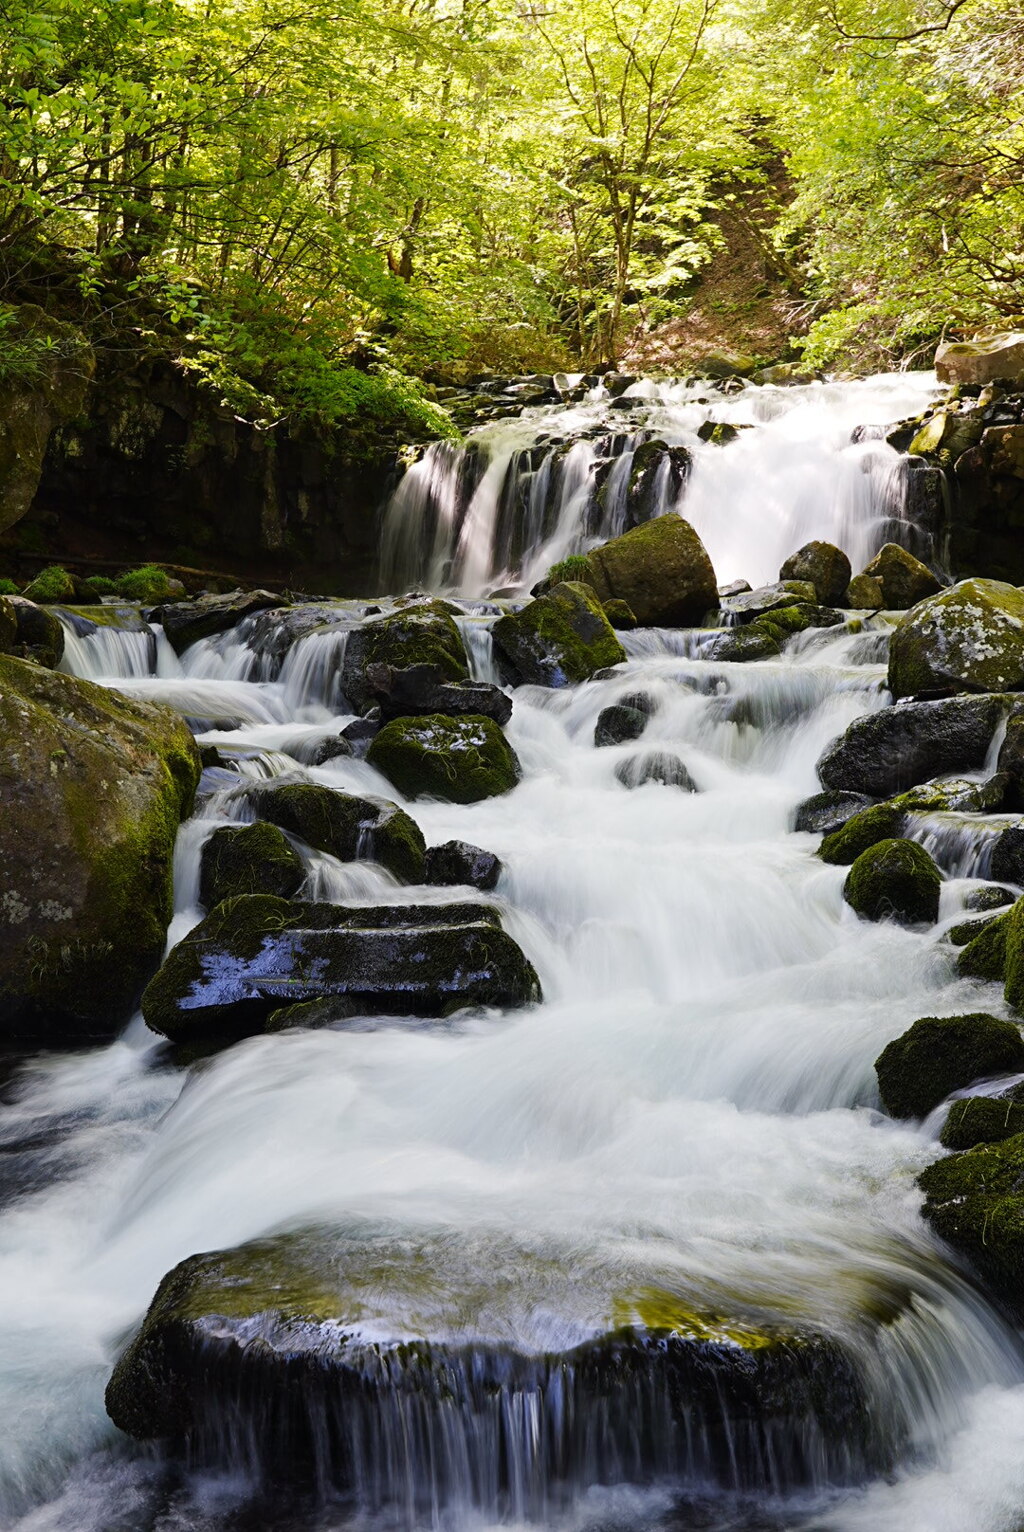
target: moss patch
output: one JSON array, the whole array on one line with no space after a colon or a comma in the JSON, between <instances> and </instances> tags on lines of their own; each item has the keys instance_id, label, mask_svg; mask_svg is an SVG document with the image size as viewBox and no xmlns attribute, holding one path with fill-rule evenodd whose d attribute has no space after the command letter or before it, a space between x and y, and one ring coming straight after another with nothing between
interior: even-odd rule
<instances>
[{"instance_id":1,"label":"moss patch","mask_svg":"<svg viewBox=\"0 0 1024 1532\"><path fill-rule=\"evenodd\" d=\"M1024 1070L1024 1041L1016 1025L986 1013L972 1013L959 1016L922 1018L884 1049L875 1064L882 1102L892 1116L902 1118L923 1117L951 1093L984 1078Z\"/></svg>"},{"instance_id":2,"label":"moss patch","mask_svg":"<svg viewBox=\"0 0 1024 1532\"><path fill-rule=\"evenodd\" d=\"M378 770L407 798L428 797L459 803L472 803L510 791L520 779L521 771L517 757L496 722L481 715L453 718L436 713L425 718L396 718L378 733L368 749L367 761Z\"/></svg>"},{"instance_id":3,"label":"moss patch","mask_svg":"<svg viewBox=\"0 0 1024 1532\"><path fill-rule=\"evenodd\" d=\"M520 682L558 688L588 680L596 671L625 661L626 655L592 587L578 582L564 582L515 613L504 614L491 629L495 646Z\"/></svg>"},{"instance_id":4,"label":"moss patch","mask_svg":"<svg viewBox=\"0 0 1024 1532\"><path fill-rule=\"evenodd\" d=\"M938 916L941 875L933 859L923 847L913 842L897 839L886 839L860 853L853 863L843 889L843 897L859 915L870 920L892 919L900 924L934 923Z\"/></svg>"}]
</instances>

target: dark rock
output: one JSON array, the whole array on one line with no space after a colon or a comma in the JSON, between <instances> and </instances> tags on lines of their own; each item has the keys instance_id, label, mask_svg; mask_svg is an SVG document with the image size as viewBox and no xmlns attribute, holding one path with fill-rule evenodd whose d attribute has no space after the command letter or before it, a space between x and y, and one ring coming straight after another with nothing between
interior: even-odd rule
<instances>
[{"instance_id":1,"label":"dark rock","mask_svg":"<svg viewBox=\"0 0 1024 1532\"><path fill-rule=\"evenodd\" d=\"M611 627L617 631L630 631L638 625L635 615L625 601L613 599L602 603L605 615Z\"/></svg>"},{"instance_id":2,"label":"dark rock","mask_svg":"<svg viewBox=\"0 0 1024 1532\"><path fill-rule=\"evenodd\" d=\"M486 683L445 680L440 667L434 664L411 665L399 670L384 664L368 664L362 674L365 692L380 708L384 722L397 717L442 714L450 716L484 715L503 726L512 714L512 701L499 687Z\"/></svg>"},{"instance_id":3,"label":"dark rock","mask_svg":"<svg viewBox=\"0 0 1024 1532\"><path fill-rule=\"evenodd\" d=\"M48 668L56 668L62 659L65 647L65 632L62 624L53 613L23 597L8 597L7 602L13 613L16 624L15 636L9 650L24 659L32 660Z\"/></svg>"},{"instance_id":4,"label":"dark rock","mask_svg":"<svg viewBox=\"0 0 1024 1532\"><path fill-rule=\"evenodd\" d=\"M828 836L840 830L855 815L874 804L875 800L863 794L830 790L826 790L803 801L796 809L794 827L795 832L818 833Z\"/></svg>"},{"instance_id":5,"label":"dark rock","mask_svg":"<svg viewBox=\"0 0 1024 1532\"><path fill-rule=\"evenodd\" d=\"M1002 831L997 837L992 852L989 867L991 878L1023 887L1024 883L1024 827L1011 827Z\"/></svg>"},{"instance_id":6,"label":"dark rock","mask_svg":"<svg viewBox=\"0 0 1024 1532\"><path fill-rule=\"evenodd\" d=\"M620 703L602 709L595 726L594 743L597 747L611 746L637 739L643 733L648 721L647 713L637 708Z\"/></svg>"},{"instance_id":7,"label":"dark rock","mask_svg":"<svg viewBox=\"0 0 1024 1532\"><path fill-rule=\"evenodd\" d=\"M687 792L698 792L697 787L682 760L672 753L663 751L653 751L633 756L617 765L615 769L615 777L625 787L633 789L650 783L678 787Z\"/></svg>"},{"instance_id":8,"label":"dark rock","mask_svg":"<svg viewBox=\"0 0 1024 1532\"><path fill-rule=\"evenodd\" d=\"M822 860L832 865L852 865L863 852L883 841L901 837L906 816L902 808L891 802L883 802L860 810L848 817L839 829L825 836L817 852Z\"/></svg>"},{"instance_id":9,"label":"dark rock","mask_svg":"<svg viewBox=\"0 0 1024 1532\"><path fill-rule=\"evenodd\" d=\"M655 438L643 443L637 448L632 461L626 500L626 518L628 527L637 527L666 512L677 500L690 471L691 455L684 446L670 447L662 440Z\"/></svg>"},{"instance_id":10,"label":"dark rock","mask_svg":"<svg viewBox=\"0 0 1024 1532\"><path fill-rule=\"evenodd\" d=\"M454 840L427 849L425 881L428 885L452 886L467 885L486 891L494 890L503 867L497 855L465 842Z\"/></svg>"},{"instance_id":11,"label":"dark rock","mask_svg":"<svg viewBox=\"0 0 1024 1532\"><path fill-rule=\"evenodd\" d=\"M897 625L890 640L888 683L894 697L940 691L990 692L1024 689L1024 592L996 581L971 579L917 604Z\"/></svg>"},{"instance_id":12,"label":"dark rock","mask_svg":"<svg viewBox=\"0 0 1024 1532\"><path fill-rule=\"evenodd\" d=\"M340 734L315 741L302 757L306 764L316 767L325 765L333 760L354 758L356 754L350 741Z\"/></svg>"},{"instance_id":13,"label":"dark rock","mask_svg":"<svg viewBox=\"0 0 1024 1532\"><path fill-rule=\"evenodd\" d=\"M983 1012L964 1015L922 1018L884 1049L875 1064L883 1106L896 1118L923 1118L953 1092L983 1079L1024 1070L1024 1043L1018 1026Z\"/></svg>"},{"instance_id":14,"label":"dark rock","mask_svg":"<svg viewBox=\"0 0 1024 1532\"><path fill-rule=\"evenodd\" d=\"M977 912L998 910L1013 904L1016 897L1013 891L1007 888L989 884L970 891L965 896L963 902L965 910Z\"/></svg>"},{"instance_id":15,"label":"dark rock","mask_svg":"<svg viewBox=\"0 0 1024 1532\"><path fill-rule=\"evenodd\" d=\"M853 863L844 885L843 896L859 916L873 921L891 919L902 925L936 922L938 915L941 874L932 857L919 844L901 839L884 840L862 852Z\"/></svg>"},{"instance_id":16,"label":"dark rock","mask_svg":"<svg viewBox=\"0 0 1024 1532\"><path fill-rule=\"evenodd\" d=\"M1024 1132L1024 1104L1003 1098L981 1096L954 1100L940 1135L940 1141L945 1148L954 1151L966 1150L981 1144L997 1143Z\"/></svg>"},{"instance_id":17,"label":"dark rock","mask_svg":"<svg viewBox=\"0 0 1024 1532\"><path fill-rule=\"evenodd\" d=\"M438 1015L462 1006L518 1007L541 997L536 974L515 942L495 923L496 915L476 905L350 908L326 904L293 903L267 895L245 895L222 902L173 949L143 995L143 1015L150 1028L179 1043L200 1037L229 1039L258 1031L286 996L291 1003L340 994L358 1002L364 1013Z\"/></svg>"},{"instance_id":18,"label":"dark rock","mask_svg":"<svg viewBox=\"0 0 1024 1532\"><path fill-rule=\"evenodd\" d=\"M510 791L520 780L521 770L517 756L494 720L482 716L459 718L437 715L396 719L384 726L370 745L366 759L407 798L428 797L450 802L473 803Z\"/></svg>"},{"instance_id":19,"label":"dark rock","mask_svg":"<svg viewBox=\"0 0 1024 1532\"><path fill-rule=\"evenodd\" d=\"M841 604L851 580L851 567L847 555L836 546L824 541L811 541L786 560L779 572L779 581L810 581L816 592L815 600L820 604L833 606Z\"/></svg>"},{"instance_id":20,"label":"dark rock","mask_svg":"<svg viewBox=\"0 0 1024 1532\"><path fill-rule=\"evenodd\" d=\"M287 899L297 892L306 875L303 861L280 829L269 823L258 822L236 828L224 827L214 831L203 848L200 872L200 902L209 911L222 900L241 894L263 893Z\"/></svg>"},{"instance_id":21,"label":"dark rock","mask_svg":"<svg viewBox=\"0 0 1024 1532\"><path fill-rule=\"evenodd\" d=\"M587 554L591 582L601 600L621 599L627 603L641 626L694 626L702 623L706 614L718 605L717 587L711 562L697 533L684 519L669 513L631 530Z\"/></svg>"},{"instance_id":22,"label":"dark rock","mask_svg":"<svg viewBox=\"0 0 1024 1532\"><path fill-rule=\"evenodd\" d=\"M979 1145L965 1153L951 1156L928 1167L917 1179L926 1196L922 1212L937 1234L970 1261L985 1283L1018 1317L1024 1312L1024 1200L1019 1193L1024 1180L1024 1136L1016 1136L996 1144Z\"/></svg>"},{"instance_id":23,"label":"dark rock","mask_svg":"<svg viewBox=\"0 0 1024 1532\"><path fill-rule=\"evenodd\" d=\"M380 863L401 882L414 883L422 882L425 847L423 835L413 819L395 804L376 797L358 797L323 785L278 781L247 787L246 795L258 816L317 850L330 854L343 861L366 859Z\"/></svg>"},{"instance_id":24,"label":"dark rock","mask_svg":"<svg viewBox=\"0 0 1024 1532\"><path fill-rule=\"evenodd\" d=\"M511 668L518 682L558 688L587 680L598 670L624 662L626 656L591 586L573 580L555 585L548 594L529 603L518 612L507 613L496 622L492 631L495 648Z\"/></svg>"},{"instance_id":25,"label":"dark rock","mask_svg":"<svg viewBox=\"0 0 1024 1532\"><path fill-rule=\"evenodd\" d=\"M990 912L986 914L977 914L950 927L946 933L946 939L954 948L962 948L966 946L999 918L998 912Z\"/></svg>"},{"instance_id":26,"label":"dark rock","mask_svg":"<svg viewBox=\"0 0 1024 1532\"><path fill-rule=\"evenodd\" d=\"M218 748L211 744L199 746L200 761L204 770L208 768L227 768L227 761Z\"/></svg>"},{"instance_id":27,"label":"dark rock","mask_svg":"<svg viewBox=\"0 0 1024 1532\"><path fill-rule=\"evenodd\" d=\"M317 1030L343 1025L357 1019L365 1018L367 1008L360 1000L343 995L333 995L283 1006L271 1013L264 1022L262 1031L269 1035L292 1029Z\"/></svg>"},{"instance_id":28,"label":"dark rock","mask_svg":"<svg viewBox=\"0 0 1024 1532\"><path fill-rule=\"evenodd\" d=\"M905 610L940 590L940 583L923 563L897 544L889 543L882 548L862 573L878 580L882 590L885 608L889 610Z\"/></svg>"},{"instance_id":29,"label":"dark rock","mask_svg":"<svg viewBox=\"0 0 1024 1532\"><path fill-rule=\"evenodd\" d=\"M900 704L857 719L819 759L817 774L825 787L884 798L943 773L976 769L983 765L996 728L1004 711L1004 700L997 695Z\"/></svg>"},{"instance_id":30,"label":"dark rock","mask_svg":"<svg viewBox=\"0 0 1024 1532\"><path fill-rule=\"evenodd\" d=\"M281 597L264 590L239 591L224 595L206 595L182 602L165 604L153 609L152 620L161 624L170 643L179 654L199 639L234 628L243 618L264 610L284 606Z\"/></svg>"},{"instance_id":31,"label":"dark rock","mask_svg":"<svg viewBox=\"0 0 1024 1532\"><path fill-rule=\"evenodd\" d=\"M995 924L1005 931L1005 944L1004 993L1007 1003L1017 1012L1024 1012L1024 898L1020 898Z\"/></svg>"},{"instance_id":32,"label":"dark rock","mask_svg":"<svg viewBox=\"0 0 1024 1532\"><path fill-rule=\"evenodd\" d=\"M350 746L351 752L356 758L364 759L370 746L381 726L379 719L364 717L352 721L340 731L340 739Z\"/></svg>"},{"instance_id":33,"label":"dark rock","mask_svg":"<svg viewBox=\"0 0 1024 1532\"><path fill-rule=\"evenodd\" d=\"M342 675L342 689L356 711L364 712L378 701L367 679L368 667L386 666L398 671L424 666L434 667L439 681L469 683L469 664L461 634L452 614L453 610L445 601L432 599L415 602L389 615L364 624L350 633L345 652Z\"/></svg>"},{"instance_id":34,"label":"dark rock","mask_svg":"<svg viewBox=\"0 0 1024 1532\"><path fill-rule=\"evenodd\" d=\"M1005 800L1008 807L1020 810L1024 809L1024 709L1015 708L1007 720L1005 737L998 756L997 770L1006 776L1006 787Z\"/></svg>"},{"instance_id":35,"label":"dark rock","mask_svg":"<svg viewBox=\"0 0 1024 1532\"><path fill-rule=\"evenodd\" d=\"M702 652L703 658L717 662L746 662L779 656L780 646L778 639L753 622L748 626L730 629L716 635Z\"/></svg>"}]
</instances>

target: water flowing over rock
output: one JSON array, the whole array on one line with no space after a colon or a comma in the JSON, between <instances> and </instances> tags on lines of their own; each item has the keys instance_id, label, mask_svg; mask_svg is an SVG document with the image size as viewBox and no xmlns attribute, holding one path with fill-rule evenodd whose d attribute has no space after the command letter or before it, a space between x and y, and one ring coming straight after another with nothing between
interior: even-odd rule
<instances>
[{"instance_id":1,"label":"water flowing over rock","mask_svg":"<svg viewBox=\"0 0 1024 1532\"><path fill-rule=\"evenodd\" d=\"M895 697L946 690L980 692L1010 691L1024 688L1024 592L1001 582L972 578L915 605L895 628L890 645L888 684Z\"/></svg>"},{"instance_id":2,"label":"water flowing over rock","mask_svg":"<svg viewBox=\"0 0 1024 1532\"><path fill-rule=\"evenodd\" d=\"M369 667L386 666L400 673L411 667L431 666L445 682L464 683L469 681L469 664L462 638L449 606L439 601L422 601L384 616L357 629L349 635L345 650L341 681L344 692L356 709L361 712L374 705L376 698L372 681L368 677Z\"/></svg>"},{"instance_id":3,"label":"water flowing over rock","mask_svg":"<svg viewBox=\"0 0 1024 1532\"><path fill-rule=\"evenodd\" d=\"M926 1196L922 1213L938 1234L964 1256L1012 1311L1019 1316L1024 1312L1022 1280L1024 1276L1024 1204L1018 1192L1024 1172L1024 1134L996 1144L979 1146L933 1164L917 1179Z\"/></svg>"},{"instance_id":4,"label":"water flowing over rock","mask_svg":"<svg viewBox=\"0 0 1024 1532\"><path fill-rule=\"evenodd\" d=\"M209 911L222 900L242 894L263 893L288 898L297 892L305 876L303 862L280 829L270 824L259 822L237 828L226 827L216 830L203 848L199 890L200 901Z\"/></svg>"},{"instance_id":5,"label":"water flowing over rock","mask_svg":"<svg viewBox=\"0 0 1024 1532\"><path fill-rule=\"evenodd\" d=\"M167 604L157 607L153 614L154 620L160 622L168 639L178 654L201 638L233 628L244 617L281 606L281 597L266 591L251 591L236 591L226 595L204 595L188 601Z\"/></svg>"},{"instance_id":6,"label":"water flowing over rock","mask_svg":"<svg viewBox=\"0 0 1024 1532\"><path fill-rule=\"evenodd\" d=\"M346 861L363 857L380 863L400 881L414 883L422 880L425 840L416 822L396 804L380 798L365 798L313 783L284 781L248 788L245 794L259 816L314 848Z\"/></svg>"},{"instance_id":7,"label":"water flowing over rock","mask_svg":"<svg viewBox=\"0 0 1024 1532\"><path fill-rule=\"evenodd\" d=\"M933 924L938 918L941 875L935 861L921 845L902 839L885 839L861 852L854 860L843 890L844 898L860 916L873 921L890 919L904 925Z\"/></svg>"},{"instance_id":8,"label":"water flowing over rock","mask_svg":"<svg viewBox=\"0 0 1024 1532\"><path fill-rule=\"evenodd\" d=\"M972 1148L980 1144L997 1143L1024 1133L1024 1103L997 1097L978 1096L958 1099L952 1103L940 1137L943 1147L956 1151Z\"/></svg>"}]
</instances>

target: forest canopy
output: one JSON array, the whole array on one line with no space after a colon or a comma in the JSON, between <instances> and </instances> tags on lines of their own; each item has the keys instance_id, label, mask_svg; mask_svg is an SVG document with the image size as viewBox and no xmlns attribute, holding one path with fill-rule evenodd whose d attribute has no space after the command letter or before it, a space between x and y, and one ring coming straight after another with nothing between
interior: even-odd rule
<instances>
[{"instance_id":1,"label":"forest canopy","mask_svg":"<svg viewBox=\"0 0 1024 1532\"><path fill-rule=\"evenodd\" d=\"M858 355L881 363L920 355L944 333L1007 321L1024 312L1024 9L1013 0L578 0L0 0L0 299L10 304L61 291L97 321L129 320L141 335L174 334L184 363L206 375L246 414L274 413L277 396L328 418L375 406L375 390L401 388L403 377L613 364L636 336L685 315L703 274L730 237L727 212L747 218L767 281L792 308L792 354L818 367Z\"/></svg>"}]
</instances>

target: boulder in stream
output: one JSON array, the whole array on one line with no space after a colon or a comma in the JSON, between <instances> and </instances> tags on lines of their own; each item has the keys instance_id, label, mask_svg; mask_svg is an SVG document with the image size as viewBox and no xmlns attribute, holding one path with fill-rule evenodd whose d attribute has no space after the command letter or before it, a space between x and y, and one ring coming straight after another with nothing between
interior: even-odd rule
<instances>
[{"instance_id":1,"label":"boulder in stream","mask_svg":"<svg viewBox=\"0 0 1024 1532\"><path fill-rule=\"evenodd\" d=\"M683 761L674 753L666 751L648 751L630 757L616 765L615 776L624 787L634 789L651 783L679 788L686 792L695 793L698 789Z\"/></svg>"},{"instance_id":2,"label":"boulder in stream","mask_svg":"<svg viewBox=\"0 0 1024 1532\"><path fill-rule=\"evenodd\" d=\"M21 596L5 598L15 620L16 628L12 643L4 647L11 653L49 668L56 668L62 660L65 647L65 633L63 625L53 612Z\"/></svg>"},{"instance_id":3,"label":"boulder in stream","mask_svg":"<svg viewBox=\"0 0 1024 1532\"><path fill-rule=\"evenodd\" d=\"M512 700L498 687L486 682L448 681L437 664L417 664L398 669L390 665L374 663L366 666L363 672L363 686L370 699L379 707L384 721L399 717L441 714L452 716L483 715L503 726L512 714Z\"/></svg>"},{"instance_id":4,"label":"boulder in stream","mask_svg":"<svg viewBox=\"0 0 1024 1532\"><path fill-rule=\"evenodd\" d=\"M406 812L391 801L375 797L361 797L316 784L278 780L245 788L246 797L260 817L314 848L345 861L364 859L378 862L402 883L422 882L425 844L420 828Z\"/></svg>"},{"instance_id":5,"label":"boulder in stream","mask_svg":"<svg viewBox=\"0 0 1024 1532\"><path fill-rule=\"evenodd\" d=\"M641 626L700 626L707 613L718 606L717 586L713 567L699 536L689 523L673 513L655 518L598 547L587 556L590 581L602 601L617 599L626 601Z\"/></svg>"},{"instance_id":6,"label":"boulder in stream","mask_svg":"<svg viewBox=\"0 0 1024 1532\"><path fill-rule=\"evenodd\" d=\"M895 1118L923 1118L954 1091L961 1090L982 1079L1024 1070L1024 1043L1018 1026L984 1012L964 1015L922 1018L886 1047L875 1062L881 1100L887 1111Z\"/></svg>"},{"instance_id":7,"label":"boulder in stream","mask_svg":"<svg viewBox=\"0 0 1024 1532\"><path fill-rule=\"evenodd\" d=\"M825 790L810 797L800 803L796 809L793 828L795 832L815 833L829 836L840 830L853 817L874 804L875 800L868 795L836 790Z\"/></svg>"},{"instance_id":8,"label":"boulder in stream","mask_svg":"<svg viewBox=\"0 0 1024 1532\"><path fill-rule=\"evenodd\" d=\"M425 882L429 885L452 886L467 885L487 892L495 888L502 870L502 863L495 854L463 841L453 840L426 849Z\"/></svg>"},{"instance_id":9,"label":"boulder in stream","mask_svg":"<svg viewBox=\"0 0 1024 1532\"><path fill-rule=\"evenodd\" d=\"M831 606L841 605L850 582L852 573L849 558L839 547L825 541L815 540L806 544L783 563L779 572L779 581L810 581L816 593L815 600L822 605Z\"/></svg>"},{"instance_id":10,"label":"boulder in stream","mask_svg":"<svg viewBox=\"0 0 1024 1532\"><path fill-rule=\"evenodd\" d=\"M1020 1318L1024 1316L1024 1197L1020 1196L1024 1179L1024 1133L997 1143L983 1144L930 1165L917 1179L926 1196L921 1212L939 1236L968 1259L990 1290Z\"/></svg>"},{"instance_id":11,"label":"boulder in stream","mask_svg":"<svg viewBox=\"0 0 1024 1532\"><path fill-rule=\"evenodd\" d=\"M979 1144L996 1143L1024 1132L1024 1103L1005 1097L976 1096L956 1099L952 1103L940 1136L943 1147L953 1151L967 1150Z\"/></svg>"},{"instance_id":12,"label":"boulder in stream","mask_svg":"<svg viewBox=\"0 0 1024 1532\"><path fill-rule=\"evenodd\" d=\"M342 689L356 711L363 713L379 701L368 675L369 667L384 666L401 673L412 667L431 667L437 683L469 683L469 663L462 637L454 618L454 608L441 599L418 600L352 630L347 640L341 678Z\"/></svg>"},{"instance_id":13,"label":"boulder in stream","mask_svg":"<svg viewBox=\"0 0 1024 1532\"><path fill-rule=\"evenodd\" d=\"M883 841L901 838L906 816L904 810L894 802L873 804L854 813L836 830L826 835L817 851L822 860L832 865L852 865L863 852Z\"/></svg>"},{"instance_id":14,"label":"boulder in stream","mask_svg":"<svg viewBox=\"0 0 1024 1532\"><path fill-rule=\"evenodd\" d=\"M1006 964L1007 912L985 923L960 950L957 959L957 972L961 977L976 979L987 982L1003 982Z\"/></svg>"},{"instance_id":15,"label":"boulder in stream","mask_svg":"<svg viewBox=\"0 0 1024 1532\"><path fill-rule=\"evenodd\" d=\"M626 661L626 655L592 587L579 581L563 581L518 611L504 614L493 626L494 645L518 682L556 688L583 682L599 671Z\"/></svg>"},{"instance_id":16,"label":"boulder in stream","mask_svg":"<svg viewBox=\"0 0 1024 1532\"><path fill-rule=\"evenodd\" d=\"M520 780L521 770L517 756L497 724L490 717L474 716L455 718L440 715L396 719L384 726L373 740L366 755L367 762L382 773L407 799L426 797L463 804L473 803L511 791Z\"/></svg>"},{"instance_id":17,"label":"boulder in stream","mask_svg":"<svg viewBox=\"0 0 1024 1532\"><path fill-rule=\"evenodd\" d=\"M439 1016L465 1006L520 1007L541 998L536 973L514 940L502 930L496 910L478 904L353 907L289 901L258 893L225 900L174 948L144 992L142 1007L147 1026L175 1042L226 1041L260 1031L269 1014L285 1005L336 995L357 1003L362 1014Z\"/></svg>"},{"instance_id":18,"label":"boulder in stream","mask_svg":"<svg viewBox=\"0 0 1024 1532\"><path fill-rule=\"evenodd\" d=\"M281 596L264 590L238 591L225 594L208 594L184 601L163 604L152 611L152 621L162 624L165 634L174 649L179 654L198 640L234 628L243 618L284 605Z\"/></svg>"},{"instance_id":19,"label":"boulder in stream","mask_svg":"<svg viewBox=\"0 0 1024 1532\"><path fill-rule=\"evenodd\" d=\"M168 708L130 700L116 692L12 657L0 657L0 724L5 742L0 777L4 810L0 823L0 1038L77 1041L113 1037L124 1025L161 957L172 910L172 858L179 821L190 812L201 769L198 751L185 722Z\"/></svg>"},{"instance_id":20,"label":"boulder in stream","mask_svg":"<svg viewBox=\"0 0 1024 1532\"><path fill-rule=\"evenodd\" d=\"M649 716L646 711L623 702L619 702L602 709L595 724L594 743L597 747L612 746L638 739L646 728Z\"/></svg>"},{"instance_id":21,"label":"boulder in stream","mask_svg":"<svg viewBox=\"0 0 1024 1532\"><path fill-rule=\"evenodd\" d=\"M860 853L854 861L843 887L843 898L861 917L874 921L890 919L902 925L934 924L938 917L941 874L934 860L924 848L917 843L901 839L885 839Z\"/></svg>"},{"instance_id":22,"label":"boulder in stream","mask_svg":"<svg viewBox=\"0 0 1024 1532\"><path fill-rule=\"evenodd\" d=\"M860 574L852 578L842 599L838 604L852 610L865 611L878 611L885 607L884 593L880 579L867 574Z\"/></svg>"},{"instance_id":23,"label":"boulder in stream","mask_svg":"<svg viewBox=\"0 0 1024 1532\"><path fill-rule=\"evenodd\" d=\"M881 588L884 605L887 610L905 610L940 590L940 582L922 562L898 544L888 542L875 556L862 573L877 580Z\"/></svg>"},{"instance_id":24,"label":"boulder in stream","mask_svg":"<svg viewBox=\"0 0 1024 1532\"><path fill-rule=\"evenodd\" d=\"M279 827L262 821L236 827L226 826L215 830L203 847L200 872L200 902L208 911L225 899L241 894L265 893L288 899L297 892L305 877L304 862Z\"/></svg>"},{"instance_id":25,"label":"boulder in stream","mask_svg":"<svg viewBox=\"0 0 1024 1532\"><path fill-rule=\"evenodd\" d=\"M900 704L857 718L840 738L823 753L816 768L824 788L863 793L884 799L943 773L975 770L984 764L994 733L1006 709L1005 698L998 696L956 698Z\"/></svg>"},{"instance_id":26,"label":"boulder in stream","mask_svg":"<svg viewBox=\"0 0 1024 1532\"><path fill-rule=\"evenodd\" d=\"M1024 591L998 581L970 578L915 605L898 624L890 640L888 684L895 698L938 691L990 692L1024 690Z\"/></svg>"}]
</instances>

